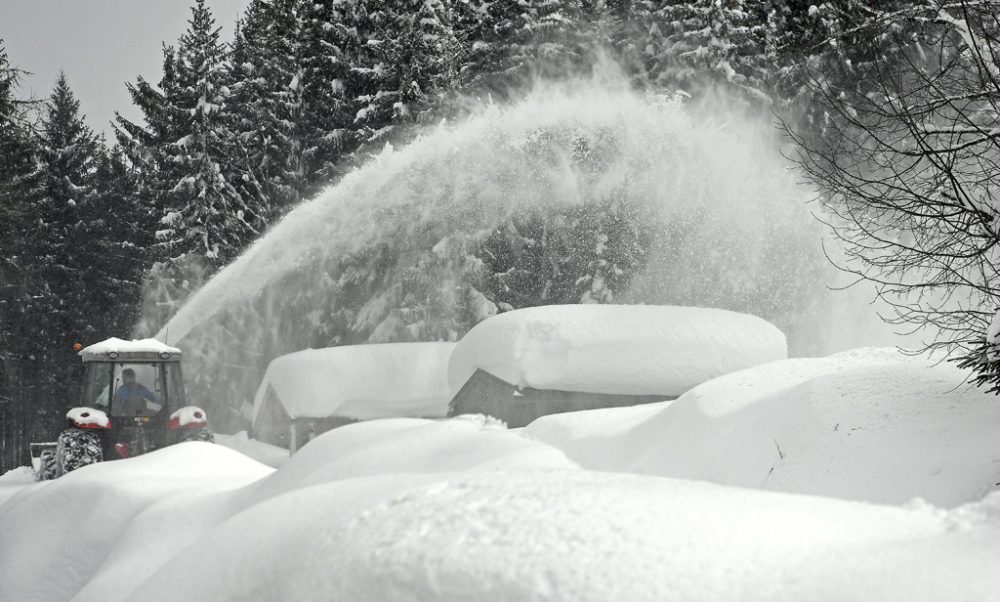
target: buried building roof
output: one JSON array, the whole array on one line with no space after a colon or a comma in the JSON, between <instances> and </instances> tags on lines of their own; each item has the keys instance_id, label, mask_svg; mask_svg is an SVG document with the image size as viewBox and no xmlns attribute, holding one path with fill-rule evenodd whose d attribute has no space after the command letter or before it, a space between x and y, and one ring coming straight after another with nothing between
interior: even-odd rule
<instances>
[{"instance_id":1,"label":"buried building roof","mask_svg":"<svg viewBox=\"0 0 1000 602\"><path fill-rule=\"evenodd\" d=\"M449 363L449 388L454 396L479 368L517 387L605 394L677 396L696 385L725 373L788 357L785 335L764 319L725 310L675 306L555 305L535 307L499 314L476 325L457 345Z\"/></svg>"},{"instance_id":2,"label":"buried building roof","mask_svg":"<svg viewBox=\"0 0 1000 602\"><path fill-rule=\"evenodd\" d=\"M264 404L268 388L272 388L290 418L323 418L335 416L362 420L393 417L440 417L446 415L450 397L447 382L448 359L456 343L393 343L387 344L352 345L301 351L276 358L269 365L255 397L253 415L256 422Z\"/></svg>"}]
</instances>

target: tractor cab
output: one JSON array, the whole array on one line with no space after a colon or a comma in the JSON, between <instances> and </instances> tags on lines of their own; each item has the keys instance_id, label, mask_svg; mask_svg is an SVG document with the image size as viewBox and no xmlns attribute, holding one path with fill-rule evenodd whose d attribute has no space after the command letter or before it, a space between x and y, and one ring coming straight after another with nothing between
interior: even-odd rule
<instances>
[{"instance_id":1,"label":"tractor cab","mask_svg":"<svg viewBox=\"0 0 1000 602\"><path fill-rule=\"evenodd\" d=\"M115 337L82 349L79 353L84 363L84 381L80 406L98 409L113 418L150 418L162 415L167 416L186 406L181 365L181 351L152 339L137 341L124 341Z\"/></svg>"},{"instance_id":2,"label":"tractor cab","mask_svg":"<svg viewBox=\"0 0 1000 602\"><path fill-rule=\"evenodd\" d=\"M80 349L76 347L84 364L84 379L80 404L66 413L68 425L55 442L31 443L32 461L39 479L44 480L57 477L81 467L115 457L125 458L146 453L164 446L187 441L214 441L214 436L208 428L206 412L199 407L188 405L185 398L181 364L181 350L152 339L126 341L115 337Z\"/></svg>"}]
</instances>

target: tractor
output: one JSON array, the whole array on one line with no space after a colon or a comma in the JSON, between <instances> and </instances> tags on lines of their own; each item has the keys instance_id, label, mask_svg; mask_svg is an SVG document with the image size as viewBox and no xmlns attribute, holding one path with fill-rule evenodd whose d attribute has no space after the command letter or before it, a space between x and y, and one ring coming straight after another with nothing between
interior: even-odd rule
<instances>
[{"instance_id":1,"label":"tractor","mask_svg":"<svg viewBox=\"0 0 1000 602\"><path fill-rule=\"evenodd\" d=\"M206 411L186 403L181 368L181 350L152 339L126 341L114 337L84 348L74 345L84 364L84 377L80 405L70 409L66 415L68 426L54 442L31 444L32 462L39 480L49 480L81 467L108 459L133 457L171 444L187 441L214 441L214 436L208 428Z\"/></svg>"}]
</instances>

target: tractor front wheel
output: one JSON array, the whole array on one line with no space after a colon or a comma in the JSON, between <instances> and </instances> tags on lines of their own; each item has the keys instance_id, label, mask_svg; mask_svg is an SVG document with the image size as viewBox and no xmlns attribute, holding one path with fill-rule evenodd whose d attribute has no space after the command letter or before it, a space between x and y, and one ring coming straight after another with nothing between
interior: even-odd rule
<instances>
[{"instance_id":1,"label":"tractor front wheel","mask_svg":"<svg viewBox=\"0 0 1000 602\"><path fill-rule=\"evenodd\" d=\"M56 470L57 477L87 465L103 461L103 453L101 443L97 434L84 429L72 428L63 431L58 438L55 456Z\"/></svg>"},{"instance_id":2,"label":"tractor front wheel","mask_svg":"<svg viewBox=\"0 0 1000 602\"><path fill-rule=\"evenodd\" d=\"M57 465L55 451L48 449L41 452L39 459L39 470L36 477L39 481L51 480L56 478L58 470Z\"/></svg>"},{"instance_id":3,"label":"tractor front wheel","mask_svg":"<svg viewBox=\"0 0 1000 602\"><path fill-rule=\"evenodd\" d=\"M180 432L178 442L181 443L191 441L200 441L214 443L214 435L212 431L206 428L193 428L191 429L182 429Z\"/></svg>"}]
</instances>

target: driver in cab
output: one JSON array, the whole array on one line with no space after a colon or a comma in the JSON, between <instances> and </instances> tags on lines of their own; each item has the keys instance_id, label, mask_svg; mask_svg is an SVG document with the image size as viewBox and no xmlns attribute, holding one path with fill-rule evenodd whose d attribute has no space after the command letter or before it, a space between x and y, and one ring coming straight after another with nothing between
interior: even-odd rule
<instances>
[{"instance_id":1,"label":"driver in cab","mask_svg":"<svg viewBox=\"0 0 1000 602\"><path fill-rule=\"evenodd\" d=\"M135 416L147 416L155 414L162 408L158 396L144 385L136 381L135 371L130 368L124 368L121 373L123 383L116 391L113 399L116 414Z\"/></svg>"}]
</instances>

